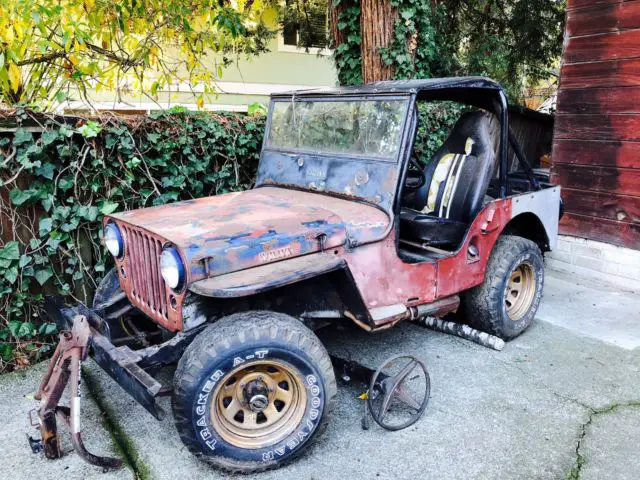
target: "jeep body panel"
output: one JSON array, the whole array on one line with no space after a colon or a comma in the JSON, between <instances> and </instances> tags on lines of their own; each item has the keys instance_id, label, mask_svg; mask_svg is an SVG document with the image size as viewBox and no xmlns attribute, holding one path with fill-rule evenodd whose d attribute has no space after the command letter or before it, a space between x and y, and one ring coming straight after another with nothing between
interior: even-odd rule
<instances>
[{"instance_id":1,"label":"jeep body panel","mask_svg":"<svg viewBox=\"0 0 640 480\"><path fill-rule=\"evenodd\" d=\"M273 96L254 190L220 195L112 215L105 222L113 221L123 230L125 254L115 260L122 287L135 307L170 331L183 330L182 308L188 294L219 298L237 298L284 286L342 268L354 290L348 295L358 297L364 312L349 312L355 321L374 329L406 317L412 308L454 296L482 283L493 244L515 218L521 224L531 221L544 239L540 247L551 250L556 242L559 211L559 187L539 184L518 148L514 149L529 177L524 188L509 186L507 151L509 140L506 96L498 84L488 79L471 77L383 83ZM409 263L399 257L399 219L403 191L417 124L416 100L448 100L452 99L492 112L500 121L500 147L497 153L498 174L489 199L470 225L456 252L428 248L420 261ZM307 106L317 102L388 102L396 107L393 133L387 145L397 145L376 156L367 149L338 151L331 141L331 129L316 137L327 152L305 143L299 148L269 140L275 104L290 106L298 101ZM159 255L166 246L176 246L186 270L185 284L175 291L166 286L159 272ZM279 132L288 132L281 121Z\"/></svg>"},{"instance_id":2,"label":"jeep body panel","mask_svg":"<svg viewBox=\"0 0 640 480\"><path fill-rule=\"evenodd\" d=\"M195 282L188 287L191 292L200 295L219 298L240 297L251 295L304 280L345 267L346 262L342 255L342 249L325 252L320 252L278 262L263 265L246 270L225 274Z\"/></svg>"},{"instance_id":3,"label":"jeep body panel","mask_svg":"<svg viewBox=\"0 0 640 480\"><path fill-rule=\"evenodd\" d=\"M178 332L182 327L182 306L188 287L174 292L166 286L160 275L157 260L162 249L169 245L176 246L186 267L186 287L205 279L327 250L347 244L354 246L380 240L389 231L391 221L388 215L378 207L361 202L332 197L316 193L267 186L247 191L185 201L116 214L106 218L105 222L114 221L120 228L124 237L125 253L116 262L122 288L135 306L167 329Z\"/></svg>"},{"instance_id":4,"label":"jeep body panel","mask_svg":"<svg viewBox=\"0 0 640 480\"><path fill-rule=\"evenodd\" d=\"M417 305L428 303L454 295L483 283L486 268L494 244L511 220L524 213L534 214L544 227L548 242L548 249L553 248L557 241L558 208L549 208L549 204L558 207L560 196L560 186L541 190L514 195L504 199L496 199L486 204L471 225L457 252L420 263L406 263L398 256L396 248L396 231L392 231L385 240L346 252L345 257L353 278L375 325L379 326L394 319L389 316L383 316L383 312L392 311L394 306L399 311ZM473 257L469 253L472 244L479 253Z\"/></svg>"},{"instance_id":5,"label":"jeep body panel","mask_svg":"<svg viewBox=\"0 0 640 480\"><path fill-rule=\"evenodd\" d=\"M269 187L242 192L230 193L126 212L110 216L115 220L146 230L162 238L179 249L189 267L188 283L306 254L343 245L348 241L352 245L365 244L383 237L389 226L389 217L379 209L365 204L313 193Z\"/></svg>"}]
</instances>

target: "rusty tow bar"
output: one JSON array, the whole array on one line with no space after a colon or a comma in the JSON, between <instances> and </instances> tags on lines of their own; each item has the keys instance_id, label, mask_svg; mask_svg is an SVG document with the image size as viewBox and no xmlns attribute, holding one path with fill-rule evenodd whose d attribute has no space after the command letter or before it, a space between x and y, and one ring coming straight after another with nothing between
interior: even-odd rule
<instances>
[{"instance_id":1,"label":"rusty tow bar","mask_svg":"<svg viewBox=\"0 0 640 480\"><path fill-rule=\"evenodd\" d=\"M30 413L32 426L39 427L41 434L41 444L46 457L50 459L56 459L62 456L57 429L56 417L64 423L70 429L72 444L78 455L84 460L91 464L107 469L119 469L122 465L122 461L115 458L98 456L91 453L84 447L80 426L80 414L81 396L80 392L81 372L81 363L87 358L91 336L91 331L86 316L79 315L74 318L71 331L64 331L60 333L60 340L36 395L35 399L39 401L39 406ZM66 387L71 379L71 407L58 406L58 403ZM37 419L34 423L33 415L34 411L37 415ZM38 442L30 439L31 445Z\"/></svg>"}]
</instances>

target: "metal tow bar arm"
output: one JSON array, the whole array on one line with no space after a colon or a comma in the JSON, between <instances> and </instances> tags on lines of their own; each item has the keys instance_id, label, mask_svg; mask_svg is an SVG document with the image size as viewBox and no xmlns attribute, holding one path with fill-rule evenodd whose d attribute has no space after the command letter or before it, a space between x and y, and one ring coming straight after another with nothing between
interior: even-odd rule
<instances>
[{"instance_id":1,"label":"metal tow bar arm","mask_svg":"<svg viewBox=\"0 0 640 480\"><path fill-rule=\"evenodd\" d=\"M85 316L79 315L74 317L71 331L61 332L59 343L52 358L35 398L40 402L37 411L44 452L46 457L50 459L60 458L62 454L57 432L56 416L70 428L73 447L80 457L89 463L107 469L116 469L122 467L122 461L114 458L96 456L87 451L83 443L80 427L80 409L81 397L80 393L81 367L82 361L86 359L91 335L90 326ZM71 408L59 406L58 403L70 379L71 379Z\"/></svg>"}]
</instances>

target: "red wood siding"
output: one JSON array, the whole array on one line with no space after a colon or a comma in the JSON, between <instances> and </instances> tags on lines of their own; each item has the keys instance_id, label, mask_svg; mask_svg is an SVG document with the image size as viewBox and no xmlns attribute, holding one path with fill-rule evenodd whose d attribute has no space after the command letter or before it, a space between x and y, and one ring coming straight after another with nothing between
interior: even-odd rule
<instances>
[{"instance_id":1,"label":"red wood siding","mask_svg":"<svg viewBox=\"0 0 640 480\"><path fill-rule=\"evenodd\" d=\"M564 90L559 93L559 100L564 106L563 114L597 114L601 112L603 104L607 106L607 112L617 114L640 113L640 87L633 87L631 88L609 88L587 89L578 89Z\"/></svg>"},{"instance_id":2,"label":"red wood siding","mask_svg":"<svg viewBox=\"0 0 640 480\"><path fill-rule=\"evenodd\" d=\"M566 211L560 227L563 233L640 249L640 0L625 1L615 0L568 0L566 36L557 106L553 154L552 179L562 185Z\"/></svg>"},{"instance_id":3,"label":"red wood siding","mask_svg":"<svg viewBox=\"0 0 640 480\"><path fill-rule=\"evenodd\" d=\"M561 71L561 89L587 88L640 86L640 63L635 59L626 60L612 61L593 63L571 64L563 64Z\"/></svg>"},{"instance_id":4,"label":"red wood siding","mask_svg":"<svg viewBox=\"0 0 640 480\"><path fill-rule=\"evenodd\" d=\"M640 1L635 0L629 2L612 4L593 8L573 10L568 11L567 35L574 37L587 35L600 34L606 32L617 32L621 30L637 28L640 23Z\"/></svg>"}]
</instances>

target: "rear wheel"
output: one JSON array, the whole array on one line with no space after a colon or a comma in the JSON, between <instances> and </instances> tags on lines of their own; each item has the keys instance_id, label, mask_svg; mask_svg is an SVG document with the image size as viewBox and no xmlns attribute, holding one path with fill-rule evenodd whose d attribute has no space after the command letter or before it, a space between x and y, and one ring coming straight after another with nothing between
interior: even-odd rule
<instances>
[{"instance_id":1,"label":"rear wheel","mask_svg":"<svg viewBox=\"0 0 640 480\"><path fill-rule=\"evenodd\" d=\"M249 312L229 316L207 328L188 347L179 363L174 380L174 395L172 404L176 426L182 440L193 454L212 464L232 472L254 472L276 467L293 460L312 444L328 422L336 391L335 377L329 356L317 337L297 320L286 315L270 312Z\"/></svg>"},{"instance_id":2,"label":"rear wheel","mask_svg":"<svg viewBox=\"0 0 640 480\"><path fill-rule=\"evenodd\" d=\"M469 325L507 340L517 337L530 326L537 311L542 294L544 279L544 265L541 251L535 243L522 237L504 235L498 239L491 253L485 274L485 279L482 284L465 293L464 297L466 318Z\"/></svg>"}]
</instances>

